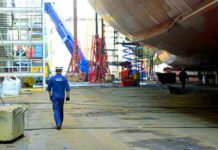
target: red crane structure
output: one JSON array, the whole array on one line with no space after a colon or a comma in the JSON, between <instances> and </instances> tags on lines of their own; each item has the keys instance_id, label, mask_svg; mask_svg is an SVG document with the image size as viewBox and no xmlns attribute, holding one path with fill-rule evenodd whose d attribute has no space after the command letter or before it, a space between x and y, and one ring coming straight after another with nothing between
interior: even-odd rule
<instances>
[{"instance_id":1,"label":"red crane structure","mask_svg":"<svg viewBox=\"0 0 218 150\"><path fill-rule=\"evenodd\" d=\"M68 68L68 74L71 73L76 74L74 73L78 74L81 73L80 66L80 51L78 42L77 37L77 0L74 0L73 3L73 9L74 19L73 17L74 21L73 19L74 27L74 35L73 48L72 52L71 61Z\"/></svg>"},{"instance_id":2,"label":"red crane structure","mask_svg":"<svg viewBox=\"0 0 218 150\"><path fill-rule=\"evenodd\" d=\"M80 64L80 55L78 41L76 40L74 40L73 55L72 53L71 61L70 66L71 64L71 72L76 73L81 73L80 66L79 62Z\"/></svg>"},{"instance_id":3,"label":"red crane structure","mask_svg":"<svg viewBox=\"0 0 218 150\"><path fill-rule=\"evenodd\" d=\"M104 51L104 46L105 44L104 39L103 41L101 37L100 39L98 35L95 35L92 40L91 53L90 59L90 63L88 81L91 82L105 82L106 78L106 74L107 72L110 76L110 71L108 65L108 56L106 51Z\"/></svg>"}]
</instances>

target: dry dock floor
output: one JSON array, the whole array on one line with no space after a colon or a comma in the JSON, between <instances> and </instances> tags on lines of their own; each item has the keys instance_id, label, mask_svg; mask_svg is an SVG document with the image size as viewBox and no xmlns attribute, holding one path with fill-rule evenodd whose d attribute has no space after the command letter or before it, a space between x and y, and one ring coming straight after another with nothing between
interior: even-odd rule
<instances>
[{"instance_id":1,"label":"dry dock floor","mask_svg":"<svg viewBox=\"0 0 218 150\"><path fill-rule=\"evenodd\" d=\"M71 90L71 101L65 105L65 116L62 130L56 130L53 118L52 106L49 100L47 92L37 93L32 93L26 92L17 97L11 98L5 98L5 102L28 104L29 108L25 115L25 126L24 137L11 144L0 144L0 150L213 150L218 149L218 88L191 87L187 94L175 95L169 93L168 89L160 89L156 87L148 87L140 88L134 87L124 88L118 87L114 88L102 87L78 87Z\"/></svg>"}]
</instances>

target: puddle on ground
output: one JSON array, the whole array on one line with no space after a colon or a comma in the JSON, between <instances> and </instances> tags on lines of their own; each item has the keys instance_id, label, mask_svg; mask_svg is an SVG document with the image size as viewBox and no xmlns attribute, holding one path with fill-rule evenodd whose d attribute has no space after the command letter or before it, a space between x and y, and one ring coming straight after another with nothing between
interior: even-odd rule
<instances>
[{"instance_id":1,"label":"puddle on ground","mask_svg":"<svg viewBox=\"0 0 218 150\"><path fill-rule=\"evenodd\" d=\"M122 112L89 112L85 113L74 113L73 116L76 117L96 117L109 116L122 115L126 115L126 113Z\"/></svg>"},{"instance_id":2,"label":"puddle on ground","mask_svg":"<svg viewBox=\"0 0 218 150\"><path fill-rule=\"evenodd\" d=\"M151 134L157 136L164 137L168 137L172 136L172 135L164 133L162 133L158 131L149 130L137 129L123 129L125 130L121 130L113 132L115 134L127 134L131 133L136 134Z\"/></svg>"},{"instance_id":3,"label":"puddle on ground","mask_svg":"<svg viewBox=\"0 0 218 150\"><path fill-rule=\"evenodd\" d=\"M142 96L136 95L131 95L125 96L125 95L122 97L134 98L140 98Z\"/></svg>"},{"instance_id":4,"label":"puddle on ground","mask_svg":"<svg viewBox=\"0 0 218 150\"><path fill-rule=\"evenodd\" d=\"M164 139L158 139L142 140L130 143L132 146L137 147L148 148L152 150L215 150L215 148L213 147L205 146L201 145L199 140L193 139L189 137L181 137L177 138L173 138L169 139L170 138Z\"/></svg>"}]
</instances>

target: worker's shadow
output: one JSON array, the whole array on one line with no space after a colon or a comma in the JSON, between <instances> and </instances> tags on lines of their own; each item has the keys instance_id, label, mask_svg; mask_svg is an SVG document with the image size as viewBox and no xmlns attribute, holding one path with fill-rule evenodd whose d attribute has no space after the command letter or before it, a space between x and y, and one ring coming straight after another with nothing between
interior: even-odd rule
<instances>
[{"instance_id":1,"label":"worker's shadow","mask_svg":"<svg viewBox=\"0 0 218 150\"><path fill-rule=\"evenodd\" d=\"M186 88L185 90L181 90L183 89L181 87L177 87L170 85L168 85L169 91L171 94L186 94L190 92L190 90Z\"/></svg>"}]
</instances>

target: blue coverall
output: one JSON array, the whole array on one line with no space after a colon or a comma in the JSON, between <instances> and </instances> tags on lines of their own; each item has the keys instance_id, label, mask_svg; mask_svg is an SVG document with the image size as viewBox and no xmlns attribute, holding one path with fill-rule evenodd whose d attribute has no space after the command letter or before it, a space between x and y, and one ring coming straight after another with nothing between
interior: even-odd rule
<instances>
[{"instance_id":1,"label":"blue coverall","mask_svg":"<svg viewBox=\"0 0 218 150\"><path fill-rule=\"evenodd\" d=\"M56 124L57 127L61 127L63 120L64 116L63 107L65 95L65 91L70 91L70 88L67 80L64 76L60 74L57 74L50 78L50 79L47 90L52 93L52 101L53 105L54 117Z\"/></svg>"}]
</instances>

